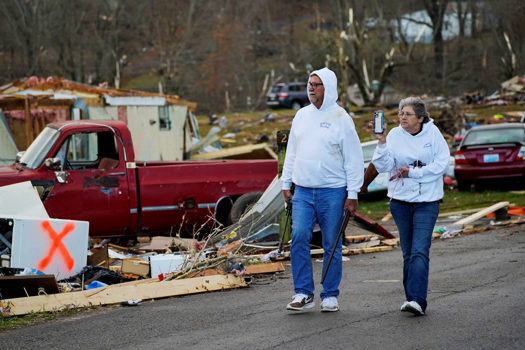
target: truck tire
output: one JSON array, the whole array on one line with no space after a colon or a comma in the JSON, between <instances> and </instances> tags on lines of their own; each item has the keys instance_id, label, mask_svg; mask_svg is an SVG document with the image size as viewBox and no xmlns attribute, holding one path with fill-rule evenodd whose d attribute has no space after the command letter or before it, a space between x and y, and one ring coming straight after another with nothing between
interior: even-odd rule
<instances>
[{"instance_id":1,"label":"truck tire","mask_svg":"<svg viewBox=\"0 0 525 350\"><path fill-rule=\"evenodd\" d=\"M262 196L262 192L250 192L242 195L235 201L231 209L229 216L229 224L237 223L243 214L249 210L260 198Z\"/></svg>"},{"instance_id":2,"label":"truck tire","mask_svg":"<svg viewBox=\"0 0 525 350\"><path fill-rule=\"evenodd\" d=\"M293 110L298 110L302 107L300 102L298 101L293 101L292 105L291 106Z\"/></svg>"}]
</instances>

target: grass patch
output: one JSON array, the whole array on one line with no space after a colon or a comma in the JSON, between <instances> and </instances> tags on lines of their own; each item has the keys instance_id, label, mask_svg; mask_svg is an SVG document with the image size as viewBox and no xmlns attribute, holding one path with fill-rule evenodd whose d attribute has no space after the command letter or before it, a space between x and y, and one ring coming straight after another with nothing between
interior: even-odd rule
<instances>
[{"instance_id":1,"label":"grass patch","mask_svg":"<svg viewBox=\"0 0 525 350\"><path fill-rule=\"evenodd\" d=\"M2 332L20 327L28 326L41 323L59 318L60 317L65 317L72 316L85 311L93 308L89 308L84 308L68 309L61 311L52 312L36 313L32 313L25 315L20 316L4 317L0 317L0 332Z\"/></svg>"},{"instance_id":2,"label":"grass patch","mask_svg":"<svg viewBox=\"0 0 525 350\"><path fill-rule=\"evenodd\" d=\"M466 209L483 208L488 207L499 202L506 201L516 206L525 206L525 197L524 193L501 191L465 192L461 192L456 189L451 190L447 189L444 196L440 209L441 213L457 211ZM358 211L367 216L375 220L379 220L385 216L389 211L389 205L388 198L384 197L380 198L373 198L375 199L360 198Z\"/></svg>"}]
</instances>

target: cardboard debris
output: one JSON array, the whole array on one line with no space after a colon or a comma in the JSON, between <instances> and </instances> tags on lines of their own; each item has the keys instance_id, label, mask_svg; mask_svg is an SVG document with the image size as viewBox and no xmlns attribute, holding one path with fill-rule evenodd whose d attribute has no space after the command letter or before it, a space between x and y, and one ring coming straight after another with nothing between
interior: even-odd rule
<instances>
[{"instance_id":1,"label":"cardboard debris","mask_svg":"<svg viewBox=\"0 0 525 350\"><path fill-rule=\"evenodd\" d=\"M181 238L175 237L155 236L150 238L152 239L149 244L139 247L140 250L149 251L164 251L173 247L180 247L188 251L192 249L197 240L193 239Z\"/></svg>"},{"instance_id":2,"label":"cardboard debris","mask_svg":"<svg viewBox=\"0 0 525 350\"><path fill-rule=\"evenodd\" d=\"M0 276L0 299L23 298L23 297L59 293L58 285L54 275L50 274L46 275L30 275L8 276Z\"/></svg>"},{"instance_id":3,"label":"cardboard debris","mask_svg":"<svg viewBox=\"0 0 525 350\"><path fill-rule=\"evenodd\" d=\"M140 276L146 278L150 276L150 266L149 262L139 259L123 259L121 266L121 273L126 274L131 274Z\"/></svg>"},{"instance_id":4,"label":"cardboard debris","mask_svg":"<svg viewBox=\"0 0 525 350\"><path fill-rule=\"evenodd\" d=\"M109 258L108 247L106 244L106 246L98 248L94 248L90 250L91 254L87 258L87 265L96 266L103 266L107 268L109 268Z\"/></svg>"}]
</instances>

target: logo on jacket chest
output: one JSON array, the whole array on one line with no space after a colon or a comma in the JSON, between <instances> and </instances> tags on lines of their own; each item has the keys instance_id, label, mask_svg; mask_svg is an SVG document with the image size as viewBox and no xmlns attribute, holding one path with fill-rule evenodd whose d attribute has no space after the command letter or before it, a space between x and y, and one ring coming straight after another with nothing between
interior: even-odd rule
<instances>
[{"instance_id":1,"label":"logo on jacket chest","mask_svg":"<svg viewBox=\"0 0 525 350\"><path fill-rule=\"evenodd\" d=\"M329 129L331 127L331 123L327 122L321 122L320 125L321 128L324 128Z\"/></svg>"}]
</instances>

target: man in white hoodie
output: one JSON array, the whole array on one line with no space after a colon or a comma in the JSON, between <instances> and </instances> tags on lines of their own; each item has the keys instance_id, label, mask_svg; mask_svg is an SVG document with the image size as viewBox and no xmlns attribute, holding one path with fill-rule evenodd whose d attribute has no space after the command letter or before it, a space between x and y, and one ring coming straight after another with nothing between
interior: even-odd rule
<instances>
[{"instance_id":1,"label":"man in white hoodie","mask_svg":"<svg viewBox=\"0 0 525 350\"><path fill-rule=\"evenodd\" d=\"M337 79L335 73L327 68L323 68L310 73L308 84L308 93L311 104L299 110L292 123L281 180L285 202L293 201L291 260L295 295L287 306L287 310L300 311L314 307L314 289L313 272L310 251L310 243L314 226L318 222L322 232L322 242L325 252L323 266L324 270L343 218L343 211L347 209L352 216L358 207L357 195L363 182L363 157L360 142L352 119L345 110L337 104ZM342 273L342 239L337 244L333 259L327 271L321 295L321 311L339 311L339 305L337 300ZM295 193L290 191L293 182L295 186Z\"/></svg>"}]
</instances>

